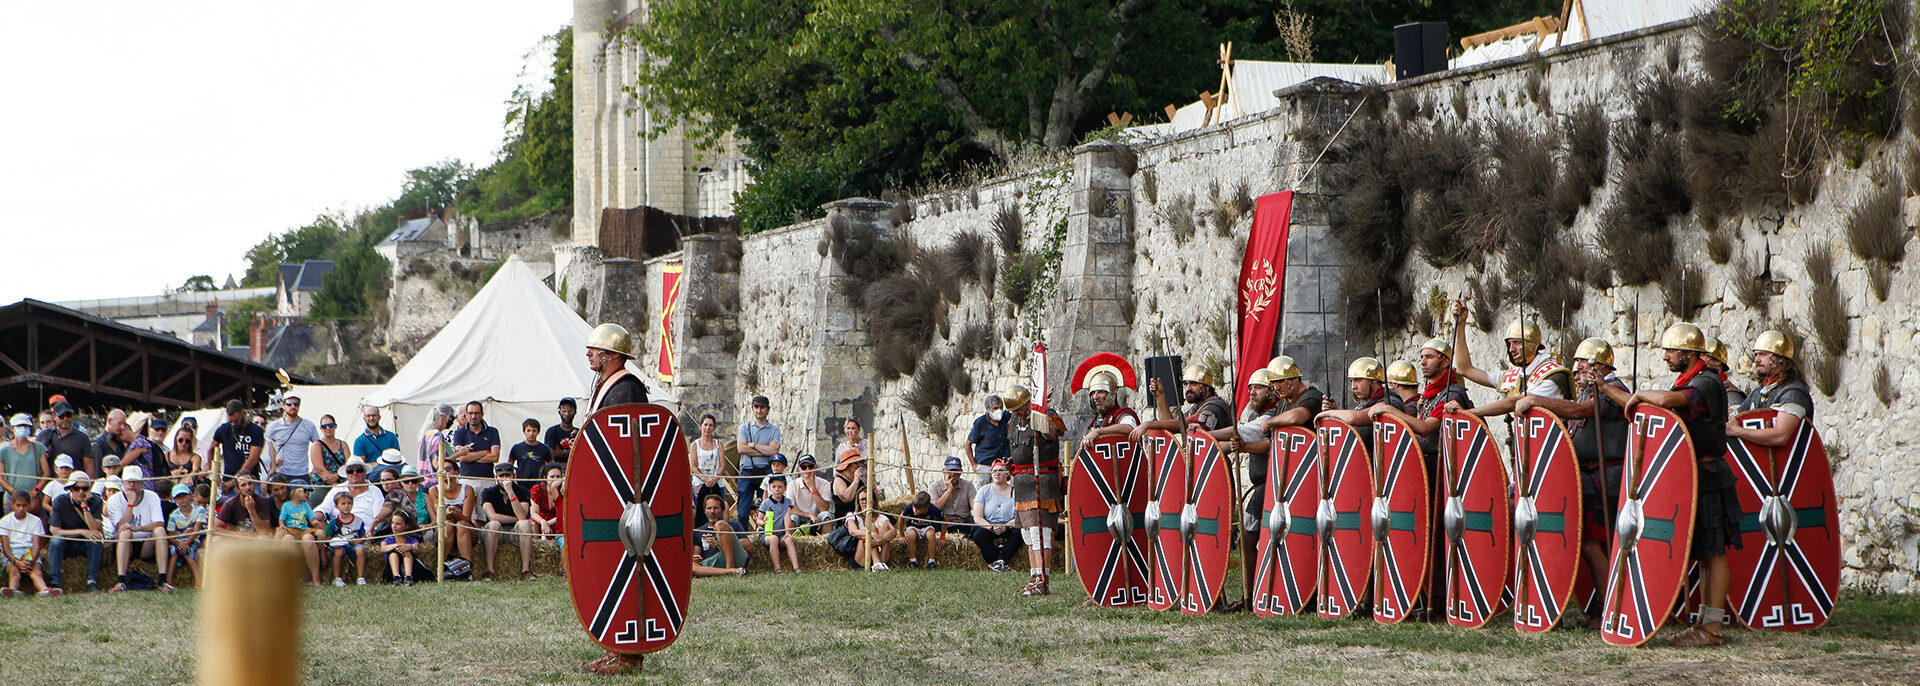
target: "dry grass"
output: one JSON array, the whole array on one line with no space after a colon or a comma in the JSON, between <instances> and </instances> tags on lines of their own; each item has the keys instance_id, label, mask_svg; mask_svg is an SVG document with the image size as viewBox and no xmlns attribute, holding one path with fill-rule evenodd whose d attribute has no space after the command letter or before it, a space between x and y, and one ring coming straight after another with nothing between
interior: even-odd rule
<instances>
[{"instance_id":1,"label":"dry grass","mask_svg":"<svg viewBox=\"0 0 1920 686\"><path fill-rule=\"evenodd\" d=\"M1140 176L1141 188L1149 204L1158 205L1158 189L1157 174L1154 170L1148 169Z\"/></svg>"},{"instance_id":2,"label":"dry grass","mask_svg":"<svg viewBox=\"0 0 1920 686\"><path fill-rule=\"evenodd\" d=\"M1884 407L1890 407L1900 396L1892 381L1891 375L1886 364L1882 362L1876 368L1872 386L1876 397Z\"/></svg>"},{"instance_id":3,"label":"dry grass","mask_svg":"<svg viewBox=\"0 0 1920 686\"><path fill-rule=\"evenodd\" d=\"M1806 368L1807 374L1813 386L1823 394L1831 398L1836 394L1841 381L1840 356L1823 352L1815 352L1806 356L1810 358Z\"/></svg>"},{"instance_id":4,"label":"dry grass","mask_svg":"<svg viewBox=\"0 0 1920 686\"><path fill-rule=\"evenodd\" d=\"M1163 219L1174 234L1176 245L1183 245L1195 235L1197 229L1193 211L1194 201L1190 195L1183 193L1174 198L1167 208Z\"/></svg>"},{"instance_id":5,"label":"dry grass","mask_svg":"<svg viewBox=\"0 0 1920 686\"><path fill-rule=\"evenodd\" d=\"M1869 191L1849 215L1845 225L1849 248L1853 254L1863 261L1880 261L1891 265L1900 263L1903 259L1910 236L1902 217L1901 200L1897 187L1891 183L1881 183Z\"/></svg>"},{"instance_id":6,"label":"dry grass","mask_svg":"<svg viewBox=\"0 0 1920 686\"><path fill-rule=\"evenodd\" d=\"M1766 275L1758 271L1746 257L1742 256L1734 264L1731 276L1735 294L1738 300L1747 307L1756 311L1764 316L1768 310L1771 279Z\"/></svg>"},{"instance_id":7,"label":"dry grass","mask_svg":"<svg viewBox=\"0 0 1920 686\"><path fill-rule=\"evenodd\" d=\"M1700 270L1694 266L1685 264L1677 260L1669 260L1669 266L1658 282L1665 299L1666 307L1669 312L1682 321L1692 320L1702 304L1704 289L1703 276Z\"/></svg>"},{"instance_id":8,"label":"dry grass","mask_svg":"<svg viewBox=\"0 0 1920 686\"><path fill-rule=\"evenodd\" d=\"M1020 253L1024 230L1023 217L1016 204L1007 204L1000 207L995 214L993 222L994 233L998 238L1002 251L1009 256Z\"/></svg>"},{"instance_id":9,"label":"dry grass","mask_svg":"<svg viewBox=\"0 0 1920 686\"><path fill-rule=\"evenodd\" d=\"M1809 247L1804 263L1808 278L1808 308L1814 338L1833 361L1833 365L1837 368L1837 359L1847 351L1849 343L1849 322L1844 300L1840 294L1833 263L1832 251L1827 244L1821 243Z\"/></svg>"}]
</instances>

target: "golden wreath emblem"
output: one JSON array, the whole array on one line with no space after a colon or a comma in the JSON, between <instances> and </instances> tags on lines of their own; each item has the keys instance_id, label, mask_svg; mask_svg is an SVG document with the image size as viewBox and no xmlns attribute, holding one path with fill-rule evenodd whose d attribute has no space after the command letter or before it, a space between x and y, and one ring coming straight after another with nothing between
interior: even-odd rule
<instances>
[{"instance_id":1,"label":"golden wreath emblem","mask_svg":"<svg viewBox=\"0 0 1920 686\"><path fill-rule=\"evenodd\" d=\"M1262 259L1251 270L1253 277L1244 282L1241 299L1246 305L1245 316L1258 316L1271 304L1276 284L1276 277L1271 261Z\"/></svg>"}]
</instances>

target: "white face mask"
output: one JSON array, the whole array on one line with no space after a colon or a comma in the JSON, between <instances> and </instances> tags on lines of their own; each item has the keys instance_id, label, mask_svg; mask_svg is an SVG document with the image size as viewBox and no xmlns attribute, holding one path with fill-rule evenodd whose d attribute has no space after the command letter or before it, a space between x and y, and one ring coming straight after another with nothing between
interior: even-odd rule
<instances>
[{"instance_id":1,"label":"white face mask","mask_svg":"<svg viewBox=\"0 0 1920 686\"><path fill-rule=\"evenodd\" d=\"M995 410L994 422L1005 422L1009 413L1006 409Z\"/></svg>"},{"instance_id":2,"label":"white face mask","mask_svg":"<svg viewBox=\"0 0 1920 686\"><path fill-rule=\"evenodd\" d=\"M15 437L24 439L29 437L31 434L31 427L17 426L13 428L13 434Z\"/></svg>"}]
</instances>

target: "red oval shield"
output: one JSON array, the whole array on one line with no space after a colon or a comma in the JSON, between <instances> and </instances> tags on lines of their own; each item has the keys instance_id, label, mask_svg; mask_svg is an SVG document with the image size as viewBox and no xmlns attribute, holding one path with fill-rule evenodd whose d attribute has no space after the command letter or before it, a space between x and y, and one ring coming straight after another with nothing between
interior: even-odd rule
<instances>
[{"instance_id":1,"label":"red oval shield","mask_svg":"<svg viewBox=\"0 0 1920 686\"><path fill-rule=\"evenodd\" d=\"M568 512L564 522L567 581L582 626L601 647L616 653L639 654L662 650L674 642L682 630L688 606L692 556L690 482L686 441L674 414L656 404L628 404L603 409L583 422L567 475Z\"/></svg>"},{"instance_id":2,"label":"red oval shield","mask_svg":"<svg viewBox=\"0 0 1920 686\"><path fill-rule=\"evenodd\" d=\"M1418 443L1418 437L1404 422L1384 414L1374 423L1375 451L1375 487L1373 504L1369 515L1374 552L1374 619L1382 623L1397 623L1404 620L1425 583L1430 536L1430 504L1424 458Z\"/></svg>"},{"instance_id":3,"label":"red oval shield","mask_svg":"<svg viewBox=\"0 0 1920 686\"><path fill-rule=\"evenodd\" d=\"M1371 528L1363 523L1371 512L1373 493L1372 463L1367 448L1353 427L1336 419L1320 419L1316 433L1322 446L1318 469L1323 496L1316 512L1318 577L1317 612L1323 620L1348 617L1365 599L1374 553Z\"/></svg>"},{"instance_id":4,"label":"red oval shield","mask_svg":"<svg viewBox=\"0 0 1920 686\"><path fill-rule=\"evenodd\" d=\"M1514 426L1517 497L1514 506L1514 628L1524 632L1544 632L1552 629L1560 620L1571 597L1580 567L1580 543L1583 511L1579 468L1570 436L1563 422L1554 413L1537 407L1519 415Z\"/></svg>"},{"instance_id":5,"label":"red oval shield","mask_svg":"<svg viewBox=\"0 0 1920 686\"><path fill-rule=\"evenodd\" d=\"M1665 408L1639 404L1631 417L1607 587L1603 591L1605 606L1602 622L1603 639L1614 645L1638 646L1652 637L1667 620L1684 581L1695 514L1697 473L1693 443L1679 417Z\"/></svg>"},{"instance_id":6,"label":"red oval shield","mask_svg":"<svg viewBox=\"0 0 1920 686\"><path fill-rule=\"evenodd\" d=\"M1146 603L1148 591L1147 531L1145 520L1148 497L1146 461L1138 458L1138 444L1123 435L1108 434L1082 445L1076 456L1072 483L1067 494L1068 523L1074 533L1072 551L1084 587L1095 605L1119 607Z\"/></svg>"},{"instance_id":7,"label":"red oval shield","mask_svg":"<svg viewBox=\"0 0 1920 686\"><path fill-rule=\"evenodd\" d=\"M1253 609L1260 616L1277 618L1302 612L1313 599L1315 591L1315 516L1320 498L1320 488L1316 472L1321 447L1314 433L1302 427L1281 427L1270 434L1268 482L1264 500L1254 586Z\"/></svg>"},{"instance_id":8,"label":"red oval shield","mask_svg":"<svg viewBox=\"0 0 1920 686\"><path fill-rule=\"evenodd\" d=\"M1154 610L1166 610L1175 606L1179 593L1183 554L1179 533L1179 515L1183 508L1187 482L1183 444L1180 436L1163 430L1149 430L1142 442L1150 458L1147 465L1148 495L1144 508L1149 572L1147 606Z\"/></svg>"},{"instance_id":9,"label":"red oval shield","mask_svg":"<svg viewBox=\"0 0 1920 686\"><path fill-rule=\"evenodd\" d=\"M1229 471L1231 467L1215 440L1203 430L1194 430L1186 434L1187 493L1179 521L1183 569L1180 606L1182 613L1203 615L1210 612L1220 595L1225 578L1232 537L1231 509L1233 496Z\"/></svg>"},{"instance_id":10,"label":"red oval shield","mask_svg":"<svg viewBox=\"0 0 1920 686\"><path fill-rule=\"evenodd\" d=\"M1442 510L1446 555L1447 618L1455 626L1479 628L1504 609L1503 595L1507 578L1512 524L1508 500L1508 477L1493 440L1482 418L1466 413L1445 413L1442 418L1444 469Z\"/></svg>"},{"instance_id":11,"label":"red oval shield","mask_svg":"<svg viewBox=\"0 0 1920 686\"><path fill-rule=\"evenodd\" d=\"M1749 627L1792 632L1820 627L1828 621L1840 583L1841 545L1836 516L1837 503L1830 464L1819 435L1810 422L1802 421L1791 442L1776 448L1730 438L1727 457L1739 479L1738 492L1744 516L1740 529L1742 548L1728 551L1730 572L1729 601L1733 614ZM1770 428L1778 417L1777 410L1765 409L1742 413L1736 420L1751 428Z\"/></svg>"}]
</instances>

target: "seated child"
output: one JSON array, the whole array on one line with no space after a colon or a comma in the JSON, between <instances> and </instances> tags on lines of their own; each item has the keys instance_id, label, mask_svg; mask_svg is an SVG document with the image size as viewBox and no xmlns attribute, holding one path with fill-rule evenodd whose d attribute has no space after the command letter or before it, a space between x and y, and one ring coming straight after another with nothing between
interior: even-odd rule
<instances>
[{"instance_id":1,"label":"seated child","mask_svg":"<svg viewBox=\"0 0 1920 686\"><path fill-rule=\"evenodd\" d=\"M421 540L415 525L412 513L404 509L394 510L389 519L391 534L381 541L380 550L385 554L392 584L410 586L415 584L414 567Z\"/></svg>"},{"instance_id":2,"label":"seated child","mask_svg":"<svg viewBox=\"0 0 1920 686\"><path fill-rule=\"evenodd\" d=\"M793 529L798 523L788 515L795 507L795 502L786 496L786 476L775 473L766 480L767 495L762 500L757 511L753 512L754 525L763 531L762 539L768 550L776 574L781 571L781 552L784 547L794 573L800 572Z\"/></svg>"},{"instance_id":3,"label":"seated child","mask_svg":"<svg viewBox=\"0 0 1920 686\"><path fill-rule=\"evenodd\" d=\"M38 590L38 596L60 595L60 589L50 588L44 578L40 561L47 533L42 519L29 513L34 498L27 489L15 490L10 499L11 511L0 520L0 555L4 555L8 574L8 585L0 591L0 597L11 597L22 592L21 581L23 576L29 577Z\"/></svg>"},{"instance_id":4,"label":"seated child","mask_svg":"<svg viewBox=\"0 0 1920 686\"><path fill-rule=\"evenodd\" d=\"M333 585L340 588L346 585L340 573L342 559L349 554L355 555L356 585L366 585L365 573L366 551L362 540L368 536L367 521L355 516L352 510L353 496L344 490L333 495L338 514L330 524L329 531L331 538L329 544L332 554Z\"/></svg>"},{"instance_id":5,"label":"seated child","mask_svg":"<svg viewBox=\"0 0 1920 686\"><path fill-rule=\"evenodd\" d=\"M175 484L171 490L171 498L176 507L167 519L166 530L172 567L186 566L193 576L196 588L201 586L202 573L198 563L198 552L202 545L207 517L207 511L204 505L197 504L194 489L186 484Z\"/></svg>"}]
</instances>

